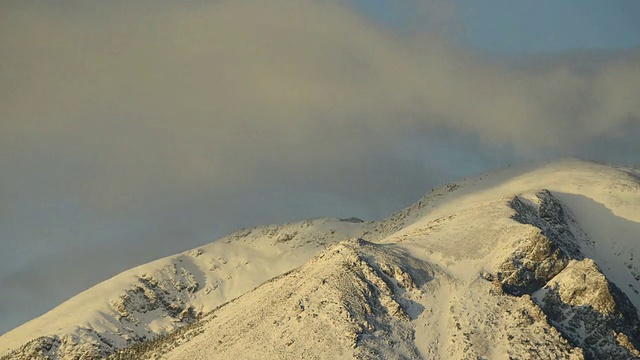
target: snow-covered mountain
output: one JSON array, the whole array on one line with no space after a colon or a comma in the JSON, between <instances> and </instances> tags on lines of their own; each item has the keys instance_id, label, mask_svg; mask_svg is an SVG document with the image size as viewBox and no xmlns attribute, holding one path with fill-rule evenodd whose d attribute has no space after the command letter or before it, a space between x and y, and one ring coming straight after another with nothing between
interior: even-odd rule
<instances>
[{"instance_id":1,"label":"snow-covered mountain","mask_svg":"<svg viewBox=\"0 0 640 360\"><path fill-rule=\"evenodd\" d=\"M208 245L131 269L82 293L44 315L0 336L0 355L7 359L90 359L94 358L131 359L157 358L176 359L272 359L398 358L416 359L640 359L640 179L635 171L572 159L499 171L440 186L411 206L378 222L366 222L355 219L319 219L283 225L241 230Z\"/></svg>"}]
</instances>

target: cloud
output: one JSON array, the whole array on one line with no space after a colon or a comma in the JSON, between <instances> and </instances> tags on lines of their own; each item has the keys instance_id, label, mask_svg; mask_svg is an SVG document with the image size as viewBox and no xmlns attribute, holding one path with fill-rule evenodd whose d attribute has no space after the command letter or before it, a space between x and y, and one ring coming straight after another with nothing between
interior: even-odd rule
<instances>
[{"instance_id":1,"label":"cloud","mask_svg":"<svg viewBox=\"0 0 640 360\"><path fill-rule=\"evenodd\" d=\"M408 32L376 23L338 1L219 1L213 2L85 2L4 1L0 6L0 155L1 240L5 269L78 246L89 247L111 240L110 250L164 242L159 253L196 245L205 235L229 231L236 227L306 216L328 215L378 217L413 200L430 186L459 175L525 159L586 153L603 160L638 161L639 146L631 137L640 120L640 52L625 50L609 56L580 55L522 62L491 58L449 44L441 31L445 23ZM166 245L176 232L185 236L184 243ZM428 10L454 11L434 0ZM130 264L141 260L129 255Z\"/></svg>"},{"instance_id":2,"label":"cloud","mask_svg":"<svg viewBox=\"0 0 640 360\"><path fill-rule=\"evenodd\" d=\"M452 129L476 136L488 144L507 144L524 154L542 147L565 151L638 118L640 106L634 98L640 87L640 69L637 55L604 62L590 75L572 70L571 64L560 64L534 72L492 63L424 34L402 35L376 25L334 2L246 2L242 3L222 2L179 7L165 5L153 13L132 15L113 13L95 22L60 11L54 16L30 8L12 14L3 33L4 67L2 108L6 110L3 143L15 149L29 145L36 156L49 156L51 148L73 159L85 175L88 167L93 178L81 180L87 196L102 204L127 200L155 185L180 183L185 187L235 184L238 177L252 176L267 164L291 168L314 162L349 163L367 155L373 148L391 146L408 133Z\"/></svg>"}]
</instances>

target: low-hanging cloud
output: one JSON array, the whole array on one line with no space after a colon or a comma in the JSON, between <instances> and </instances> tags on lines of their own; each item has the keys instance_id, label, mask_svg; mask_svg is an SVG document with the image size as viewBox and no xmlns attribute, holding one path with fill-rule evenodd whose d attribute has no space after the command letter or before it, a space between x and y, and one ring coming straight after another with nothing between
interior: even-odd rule
<instances>
[{"instance_id":1,"label":"low-hanging cloud","mask_svg":"<svg viewBox=\"0 0 640 360\"><path fill-rule=\"evenodd\" d=\"M136 194L156 182L183 183L186 187L233 183L270 163L299 166L313 162L353 161L370 153L376 146L390 147L408 133L446 128L477 136L485 143L509 144L522 153L545 148L566 151L638 119L640 104L635 95L640 93L640 68L637 54L605 61L589 74L572 68L571 63L534 71L491 63L423 34L400 34L382 28L334 2L221 2L188 6L160 6L156 12L132 15L107 14L107 19L75 19L76 13L42 13L40 7L5 15L2 37L3 144L11 149L29 147L51 156L50 150L68 153L93 170L95 177L83 180L88 197L104 193L101 203L129 196L128 189ZM75 153L84 148L82 157Z\"/></svg>"},{"instance_id":2,"label":"low-hanging cloud","mask_svg":"<svg viewBox=\"0 0 640 360\"><path fill-rule=\"evenodd\" d=\"M588 154L601 160L636 161L640 146L634 142L640 120L640 52L631 50L603 56L581 55L526 62L491 58L450 45L440 33L404 30L374 23L340 1L220 1L210 2L113 2L108 5L91 2L4 2L0 7L0 171L0 222L7 230L0 235L2 274L52 253L74 254L77 247L90 247L110 236L120 249L134 242L137 249L183 236L190 247L212 228L228 231L234 227L332 211L354 212L363 216L380 216L412 199L429 185L466 173L458 168L478 152L488 154L482 160L494 166L508 159L530 159L560 155ZM185 247L181 244L148 253L153 256ZM139 252L133 252L130 263L140 262ZM30 245L18 244L16 239L30 238Z\"/></svg>"}]
</instances>

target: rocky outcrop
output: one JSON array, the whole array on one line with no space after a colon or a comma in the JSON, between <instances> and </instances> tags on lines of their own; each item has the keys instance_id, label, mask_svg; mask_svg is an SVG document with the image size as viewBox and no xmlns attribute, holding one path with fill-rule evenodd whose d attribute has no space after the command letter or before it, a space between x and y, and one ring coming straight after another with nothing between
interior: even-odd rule
<instances>
[{"instance_id":1,"label":"rocky outcrop","mask_svg":"<svg viewBox=\"0 0 640 360\"><path fill-rule=\"evenodd\" d=\"M37 338L1 358L4 360L24 359L37 360L53 360L58 359L81 360L92 360L103 359L117 350L111 342L93 330L84 328L80 330L80 335L73 335L69 334L46 336Z\"/></svg>"},{"instance_id":2,"label":"rocky outcrop","mask_svg":"<svg viewBox=\"0 0 640 360\"><path fill-rule=\"evenodd\" d=\"M550 279L561 271L569 261L569 258L563 250L557 246L557 244L540 232L536 232L529 237L520 241L517 248L512 254L510 258L499 266L495 276L502 286L502 290L506 293L519 296L525 294L530 294L540 288Z\"/></svg>"},{"instance_id":3,"label":"rocky outcrop","mask_svg":"<svg viewBox=\"0 0 640 360\"><path fill-rule=\"evenodd\" d=\"M570 230L570 222L574 222L564 211L560 202L547 190L542 190L536 193L525 196L515 196L509 203L514 211L513 219L525 225L531 225L534 229L527 238L519 239L516 243L511 256L498 267L495 277L502 285L504 292L514 295L530 294L539 289L549 280L560 272L572 258L582 258L577 240Z\"/></svg>"},{"instance_id":4,"label":"rocky outcrop","mask_svg":"<svg viewBox=\"0 0 640 360\"><path fill-rule=\"evenodd\" d=\"M529 237L518 240L511 256L498 267L496 273L484 273L483 277L499 285L501 292L514 296L532 295L553 326L574 346L583 349L585 359L628 359L639 357L638 346L640 339L640 322L635 308L625 294L606 278L593 260L584 258L579 245L584 235L576 223L567 213L560 202L547 189L538 192L514 197L509 203L515 212L513 219L525 225L530 225L535 228Z\"/></svg>"},{"instance_id":5,"label":"rocky outcrop","mask_svg":"<svg viewBox=\"0 0 640 360\"><path fill-rule=\"evenodd\" d=\"M574 346L578 346L584 349L586 359L628 359L639 357L640 323L636 310L624 293L617 288L613 283L609 282L595 263L590 259L585 259L581 261L572 260L565 269L552 279L540 290L534 294L534 298L547 315L550 321Z\"/></svg>"},{"instance_id":6,"label":"rocky outcrop","mask_svg":"<svg viewBox=\"0 0 640 360\"><path fill-rule=\"evenodd\" d=\"M117 298L110 301L116 323L121 325L116 332L99 332L89 327L79 326L75 333L45 336L34 339L1 359L67 359L72 360L103 359L121 348L149 340L157 336L149 328L149 318L169 320L173 329L195 321L202 314L190 305L189 301L199 286L194 274L181 264L188 259L179 259L153 273L141 276ZM140 335L141 332L149 335ZM146 329L140 332L140 328Z\"/></svg>"},{"instance_id":7,"label":"rocky outcrop","mask_svg":"<svg viewBox=\"0 0 640 360\"><path fill-rule=\"evenodd\" d=\"M142 324L142 316L150 312L156 312L160 316L172 318L174 322L192 322L198 315L189 303L190 297L200 286L191 272L175 263L174 263L151 275L146 274L139 278L138 282L125 291L120 297L111 301L111 305L117 312L117 321L122 322L127 322L133 325Z\"/></svg>"}]
</instances>

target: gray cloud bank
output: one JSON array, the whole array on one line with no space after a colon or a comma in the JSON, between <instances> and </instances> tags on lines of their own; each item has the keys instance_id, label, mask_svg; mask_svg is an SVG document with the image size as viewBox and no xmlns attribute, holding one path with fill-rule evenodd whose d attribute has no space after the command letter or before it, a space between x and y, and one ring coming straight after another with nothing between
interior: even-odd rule
<instances>
[{"instance_id":1,"label":"gray cloud bank","mask_svg":"<svg viewBox=\"0 0 640 360\"><path fill-rule=\"evenodd\" d=\"M321 215L378 217L409 203L436 183L508 163L566 155L579 155L607 161L634 163L640 162L640 50L603 54L577 53L518 60L494 59L450 45L444 38L431 33L388 28L365 18L339 1L225 1L184 3L68 2L6 1L0 4L0 229L0 332L10 329L92 284L132 265L206 242L237 227Z\"/></svg>"}]
</instances>

